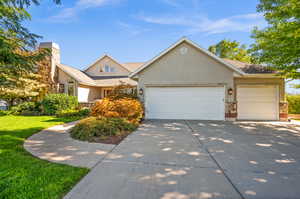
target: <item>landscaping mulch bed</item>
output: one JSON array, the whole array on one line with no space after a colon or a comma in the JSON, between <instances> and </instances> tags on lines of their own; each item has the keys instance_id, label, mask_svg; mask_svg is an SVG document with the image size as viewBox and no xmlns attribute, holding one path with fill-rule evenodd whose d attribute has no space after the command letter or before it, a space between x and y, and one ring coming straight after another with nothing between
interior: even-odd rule
<instances>
[{"instance_id":1,"label":"landscaping mulch bed","mask_svg":"<svg viewBox=\"0 0 300 199\"><path fill-rule=\"evenodd\" d=\"M117 145L130 134L132 133L130 132L117 136L113 136L105 138L105 139L97 137L95 137L89 142L93 142L107 144L112 144Z\"/></svg>"}]
</instances>

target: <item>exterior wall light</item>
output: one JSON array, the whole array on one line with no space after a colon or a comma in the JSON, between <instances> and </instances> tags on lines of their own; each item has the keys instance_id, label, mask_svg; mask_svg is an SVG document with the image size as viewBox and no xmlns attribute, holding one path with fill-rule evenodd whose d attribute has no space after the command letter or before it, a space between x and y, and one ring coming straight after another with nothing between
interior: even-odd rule
<instances>
[{"instance_id":1,"label":"exterior wall light","mask_svg":"<svg viewBox=\"0 0 300 199\"><path fill-rule=\"evenodd\" d=\"M142 88L140 88L139 91L139 95L142 96L143 96L144 92Z\"/></svg>"},{"instance_id":2,"label":"exterior wall light","mask_svg":"<svg viewBox=\"0 0 300 199\"><path fill-rule=\"evenodd\" d=\"M233 90L234 89L230 88L228 90L228 95L231 95L229 96L233 95Z\"/></svg>"}]
</instances>

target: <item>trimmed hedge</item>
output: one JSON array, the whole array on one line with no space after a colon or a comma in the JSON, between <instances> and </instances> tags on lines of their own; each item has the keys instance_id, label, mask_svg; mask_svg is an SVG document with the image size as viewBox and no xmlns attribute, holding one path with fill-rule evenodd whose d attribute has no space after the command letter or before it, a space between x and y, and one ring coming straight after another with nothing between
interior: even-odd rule
<instances>
[{"instance_id":1,"label":"trimmed hedge","mask_svg":"<svg viewBox=\"0 0 300 199\"><path fill-rule=\"evenodd\" d=\"M76 96L71 96L64 94L51 94L49 95L48 95L43 99L41 103L43 108L43 112L48 115L55 115L67 110L75 110L78 106L78 100Z\"/></svg>"},{"instance_id":2,"label":"trimmed hedge","mask_svg":"<svg viewBox=\"0 0 300 199\"><path fill-rule=\"evenodd\" d=\"M300 95L288 95L287 98L289 110L290 115L291 114L300 114Z\"/></svg>"},{"instance_id":3,"label":"trimmed hedge","mask_svg":"<svg viewBox=\"0 0 300 199\"><path fill-rule=\"evenodd\" d=\"M60 112L56 114L56 116L61 117L70 117L77 116L82 117L89 116L91 111L89 110L91 109L84 108L80 110L65 110Z\"/></svg>"},{"instance_id":4,"label":"trimmed hedge","mask_svg":"<svg viewBox=\"0 0 300 199\"><path fill-rule=\"evenodd\" d=\"M16 115L41 115L42 113L42 111L40 106L41 104L37 102L24 102L22 103L12 107L10 111L11 114Z\"/></svg>"},{"instance_id":5,"label":"trimmed hedge","mask_svg":"<svg viewBox=\"0 0 300 199\"><path fill-rule=\"evenodd\" d=\"M95 138L105 139L105 138L113 136L120 136L129 132L130 132L134 131L137 127L138 126L128 122L124 119L118 118L102 118L90 117L85 119L84 119L77 123L74 128L70 131L71 135L73 138L85 141L94 141Z\"/></svg>"},{"instance_id":6,"label":"trimmed hedge","mask_svg":"<svg viewBox=\"0 0 300 199\"><path fill-rule=\"evenodd\" d=\"M0 116L6 116L11 114L11 111L5 110L0 110Z\"/></svg>"}]
</instances>

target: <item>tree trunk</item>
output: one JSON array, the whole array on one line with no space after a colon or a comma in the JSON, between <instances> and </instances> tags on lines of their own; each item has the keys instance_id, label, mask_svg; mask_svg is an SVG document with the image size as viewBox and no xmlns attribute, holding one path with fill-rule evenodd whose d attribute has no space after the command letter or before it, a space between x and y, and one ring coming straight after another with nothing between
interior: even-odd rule
<instances>
[{"instance_id":1,"label":"tree trunk","mask_svg":"<svg viewBox=\"0 0 300 199\"><path fill-rule=\"evenodd\" d=\"M9 108L8 106L9 110L14 104L14 99L11 99L7 101L8 103Z\"/></svg>"}]
</instances>

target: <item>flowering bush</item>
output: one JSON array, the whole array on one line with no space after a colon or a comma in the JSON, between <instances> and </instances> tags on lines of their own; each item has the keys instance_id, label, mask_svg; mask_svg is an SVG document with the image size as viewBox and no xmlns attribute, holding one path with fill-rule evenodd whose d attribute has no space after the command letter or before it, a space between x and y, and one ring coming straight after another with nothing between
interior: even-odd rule
<instances>
[{"instance_id":1,"label":"flowering bush","mask_svg":"<svg viewBox=\"0 0 300 199\"><path fill-rule=\"evenodd\" d=\"M138 124L142 118L144 113L142 104L137 99L127 98L114 99L110 98L104 98L103 100L96 102L96 103L92 108L91 116L95 116L99 117L116 118L122 118L133 124Z\"/></svg>"}]
</instances>

